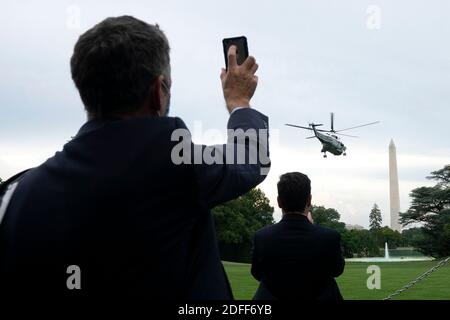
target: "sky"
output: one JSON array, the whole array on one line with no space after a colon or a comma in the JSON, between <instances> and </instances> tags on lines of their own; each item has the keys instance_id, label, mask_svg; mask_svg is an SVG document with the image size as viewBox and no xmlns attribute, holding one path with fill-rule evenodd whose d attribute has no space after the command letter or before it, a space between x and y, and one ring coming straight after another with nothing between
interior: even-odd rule
<instances>
[{"instance_id":1,"label":"sky","mask_svg":"<svg viewBox=\"0 0 450 320\"><path fill-rule=\"evenodd\" d=\"M39 165L62 147L86 120L84 109L71 79L69 62L75 42L84 31L109 16L132 15L149 23L158 23L167 36L171 45L172 87L171 116L181 117L192 131L196 143L224 143L228 117L221 90L219 75L224 64L222 38L244 35L248 38L249 52L257 59L259 83L252 102L253 107L270 118L272 168L267 178L260 186L275 208L275 219L279 221L281 213L276 204L276 183L281 173L297 170L308 175L312 181L313 203L337 209L345 223L368 226L368 215L375 202L381 208L384 225L389 223L388 145L392 138L396 143L400 186L401 210L409 208L409 193L413 188L434 184L425 178L430 172L450 163L450 141L448 132L450 92L450 21L448 17L450 2L445 0L415 1L304 1L152 1L5 1L1 3L0 59L0 177L4 179L23 169ZM311 122L329 124L330 111L335 113L335 128L339 129L374 121L381 121L376 125L349 131L360 138L342 138L348 150L346 156L322 158L320 143L314 139L305 140L309 132L285 126L288 122L304 126Z\"/></svg>"}]
</instances>

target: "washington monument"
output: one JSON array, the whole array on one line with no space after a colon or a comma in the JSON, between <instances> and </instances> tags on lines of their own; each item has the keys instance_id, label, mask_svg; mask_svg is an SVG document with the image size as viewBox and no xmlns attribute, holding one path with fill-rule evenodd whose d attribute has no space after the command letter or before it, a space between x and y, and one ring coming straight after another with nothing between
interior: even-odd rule
<instances>
[{"instance_id":1,"label":"washington monument","mask_svg":"<svg viewBox=\"0 0 450 320\"><path fill-rule=\"evenodd\" d=\"M400 203L399 194L399 185L397 164L396 153L396 147L392 138L389 147L389 167L390 189L390 225L391 229L401 232L401 226L399 222Z\"/></svg>"}]
</instances>

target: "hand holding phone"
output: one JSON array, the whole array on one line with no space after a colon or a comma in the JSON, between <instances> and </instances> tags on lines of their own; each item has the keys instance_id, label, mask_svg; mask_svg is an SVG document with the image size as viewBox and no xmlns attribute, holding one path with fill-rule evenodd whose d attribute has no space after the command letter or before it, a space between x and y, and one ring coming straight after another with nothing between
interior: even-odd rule
<instances>
[{"instance_id":1,"label":"hand holding phone","mask_svg":"<svg viewBox=\"0 0 450 320\"><path fill-rule=\"evenodd\" d=\"M226 70L228 70L228 53L229 49L232 45L236 47L236 56L237 64L240 65L248 58L249 54L247 40L248 39L244 36L239 36L241 37L226 38L222 40L224 53Z\"/></svg>"},{"instance_id":2,"label":"hand holding phone","mask_svg":"<svg viewBox=\"0 0 450 320\"><path fill-rule=\"evenodd\" d=\"M241 64L238 61L238 48L235 44L231 43L227 50L226 59L227 70L223 69L221 75L222 86L227 108L230 113L237 107L250 107L250 101L256 89L258 81L258 77L254 75L258 68L258 65L254 57L248 55L248 51L247 49L247 57L244 51L244 55L240 59L244 56L246 57ZM225 50L225 45L226 39L223 40Z\"/></svg>"}]
</instances>

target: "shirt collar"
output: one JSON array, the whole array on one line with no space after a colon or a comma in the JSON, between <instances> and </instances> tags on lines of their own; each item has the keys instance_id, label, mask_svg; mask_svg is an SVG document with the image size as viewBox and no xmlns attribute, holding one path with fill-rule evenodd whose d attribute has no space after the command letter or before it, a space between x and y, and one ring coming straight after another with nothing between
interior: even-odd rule
<instances>
[{"instance_id":1,"label":"shirt collar","mask_svg":"<svg viewBox=\"0 0 450 320\"><path fill-rule=\"evenodd\" d=\"M292 212L288 213L285 213L282 218L282 220L302 220L307 221L309 222L308 218L304 214L296 212Z\"/></svg>"}]
</instances>

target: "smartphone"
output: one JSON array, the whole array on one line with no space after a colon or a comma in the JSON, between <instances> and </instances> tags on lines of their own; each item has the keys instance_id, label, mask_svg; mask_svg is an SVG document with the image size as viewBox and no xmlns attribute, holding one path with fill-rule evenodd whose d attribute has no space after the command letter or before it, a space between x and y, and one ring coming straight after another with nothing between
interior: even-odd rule
<instances>
[{"instance_id":1,"label":"smartphone","mask_svg":"<svg viewBox=\"0 0 450 320\"><path fill-rule=\"evenodd\" d=\"M247 38L244 36L239 36L241 37L226 38L222 40L225 59L225 65L227 70L228 68L228 53L229 47L234 44L237 48L237 64L240 65L246 60L249 55L247 42Z\"/></svg>"}]
</instances>

